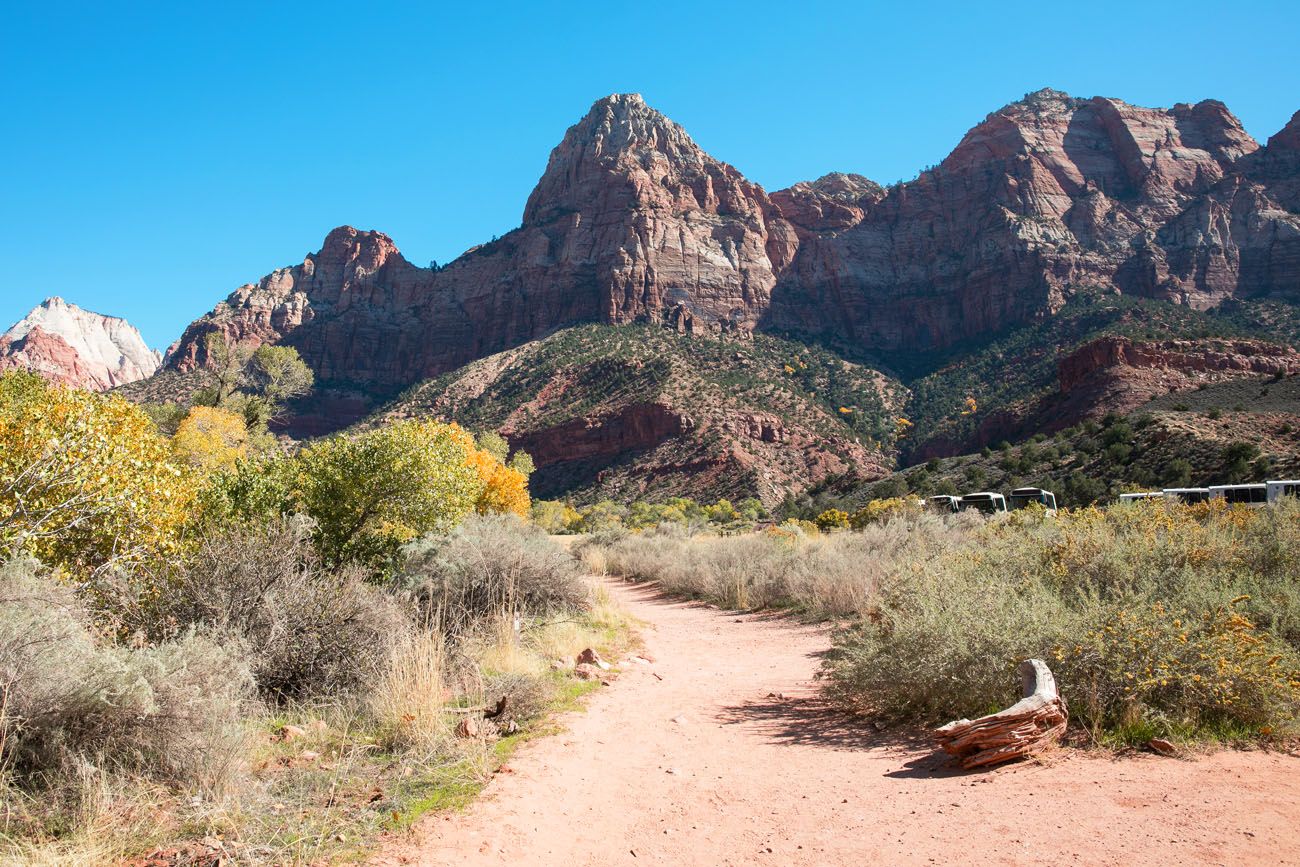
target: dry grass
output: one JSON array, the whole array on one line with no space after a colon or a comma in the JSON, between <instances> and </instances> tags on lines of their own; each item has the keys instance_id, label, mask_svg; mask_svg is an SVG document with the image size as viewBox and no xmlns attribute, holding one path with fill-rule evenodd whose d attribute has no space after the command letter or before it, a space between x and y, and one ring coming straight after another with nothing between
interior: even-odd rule
<instances>
[{"instance_id":1,"label":"dry grass","mask_svg":"<svg viewBox=\"0 0 1300 867\"><path fill-rule=\"evenodd\" d=\"M742 536L684 535L678 532L629 534L603 540L594 538L578 543L579 553L590 569L599 567L634 580L656 581L666 592L706 599L736 609L787 607L828 619L871 614L880 582L900 565L931 559L961 542L977 524L969 514L946 520L934 515L904 516L854 532L807 535L796 529L781 528Z\"/></svg>"},{"instance_id":2,"label":"dry grass","mask_svg":"<svg viewBox=\"0 0 1300 867\"><path fill-rule=\"evenodd\" d=\"M207 749L195 738L208 729L153 726L167 738L151 741L114 734L105 744L141 744L166 760L160 773L83 751L22 780L1 776L0 864L111 864L181 840L220 836L236 863L306 864L360 859L382 830L406 827L423 811L461 806L476 793L518 742L549 730L545 717L591 687L551 665L591 645L613 659L629 644L631 623L603 592L590 586L567 553L532 535L514 547L504 570L488 554L508 526L463 534L454 546L438 545L438 555L471 599L491 603L451 633L425 623L416 599L399 586L383 606L407 605L407 622L364 650L368 679L298 680L332 686L299 699L278 691L275 704L246 704L242 719L215 713L215 722L236 724L238 738L221 740L222 749ZM304 572L290 558L257 550L255 533L233 541L248 573L229 563L222 574L220 599L203 603L197 579L173 612L191 606L228 635L260 630L258 586L276 594ZM206 658L179 622L178 638L131 651L109 644L103 648L112 658L137 653L165 709L217 674L209 664L180 671L173 662ZM22 601L7 633L0 616L0 658L5 654L5 634L18 653L33 624L59 627L38 632L61 637L60 653L97 660L96 643L78 617L58 619L74 601L54 588L55 603ZM452 732L463 715L448 709L490 706L505 695L509 707L499 736L490 727L478 738L458 738ZM32 740L29 726L23 730L26 768L55 754ZM333 665L348 649L341 620L323 650ZM19 755L12 724L0 727L4 755ZM79 737L92 730L76 722L82 704L69 704L65 716ZM287 597L275 606L285 617L298 616ZM32 680L46 692L67 678ZM263 647L283 646L271 630ZM45 652L34 657L52 663L60 657ZM216 623L219 612L242 612ZM28 718L32 700L17 708Z\"/></svg>"},{"instance_id":3,"label":"dry grass","mask_svg":"<svg viewBox=\"0 0 1300 867\"><path fill-rule=\"evenodd\" d=\"M1027 656L1050 660L1075 721L1089 727L1097 739L1139 743L1157 734L1175 738L1258 741L1300 730L1300 504L1289 502L1264 510L1169 506L1156 502L1125 509L1063 511L1054 517L1032 509L987 522L976 516L903 515L861 530L814 536L782 529L738 537L643 533L580 541L583 558L634 579L657 581L665 590L737 608L784 607L855 624L839 633L828 669L830 690L843 703L865 713L925 723L991 712L1016 700L1015 666Z\"/></svg>"},{"instance_id":4,"label":"dry grass","mask_svg":"<svg viewBox=\"0 0 1300 867\"><path fill-rule=\"evenodd\" d=\"M382 743L390 749L433 754L445 745L450 733L445 707L446 693L446 657L444 641L441 632L425 632L404 638L391 648L388 662L374 686L365 696L366 706Z\"/></svg>"}]
</instances>

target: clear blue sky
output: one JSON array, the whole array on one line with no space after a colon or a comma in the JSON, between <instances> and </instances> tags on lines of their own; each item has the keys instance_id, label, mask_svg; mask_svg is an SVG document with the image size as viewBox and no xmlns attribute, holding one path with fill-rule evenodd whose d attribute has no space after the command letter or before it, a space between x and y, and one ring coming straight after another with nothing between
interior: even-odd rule
<instances>
[{"instance_id":1,"label":"clear blue sky","mask_svg":"<svg viewBox=\"0 0 1300 867\"><path fill-rule=\"evenodd\" d=\"M856 171L886 183L939 161L984 114L1043 86L1160 107L1212 97L1225 101L1261 141L1278 130L1300 105L1300 3L1263 0L1233 7L1211 2L1035 3L741 3L457 4L421 3L21 3L9 0L0 17L0 330L49 294L134 321L159 348L236 287L317 249L327 230L344 223L386 231L413 262L449 261L466 248L517 226L526 198L565 129L605 93L635 91L687 128L704 148L772 190L834 170Z\"/></svg>"}]
</instances>

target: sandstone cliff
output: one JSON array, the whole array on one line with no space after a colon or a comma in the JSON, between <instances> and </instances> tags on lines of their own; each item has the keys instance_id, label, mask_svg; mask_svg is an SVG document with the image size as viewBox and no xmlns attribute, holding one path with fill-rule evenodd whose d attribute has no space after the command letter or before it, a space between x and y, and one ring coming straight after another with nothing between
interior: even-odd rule
<instances>
[{"instance_id":1,"label":"sandstone cliff","mask_svg":"<svg viewBox=\"0 0 1300 867\"><path fill-rule=\"evenodd\" d=\"M60 383L98 391L143 379L153 374L161 361L160 354L148 348L138 331L124 320L86 311L57 297L52 297L41 303L25 317L0 336L0 371L8 369L29 369Z\"/></svg>"},{"instance_id":2,"label":"sandstone cliff","mask_svg":"<svg viewBox=\"0 0 1300 867\"><path fill-rule=\"evenodd\" d=\"M521 227L435 271L411 265L384 234L344 227L331 231L320 251L237 291L187 330L167 362L180 371L202 363L202 334L217 328L235 340L284 342L296 346L328 387L351 390L329 406L352 408L332 422L323 395L308 427L313 434L353 421L373 399L577 322L661 322L683 332L740 333L771 330L816 336L898 365L1051 316L1080 290L1164 299L1204 310L1230 298L1300 298L1300 120L1294 120L1261 148L1218 101L1150 110L1107 98L1078 99L1046 89L993 113L969 132L943 163L887 190L859 175L834 174L770 194L701 150L681 128L632 94L601 99L562 138L524 209Z\"/></svg>"}]
</instances>

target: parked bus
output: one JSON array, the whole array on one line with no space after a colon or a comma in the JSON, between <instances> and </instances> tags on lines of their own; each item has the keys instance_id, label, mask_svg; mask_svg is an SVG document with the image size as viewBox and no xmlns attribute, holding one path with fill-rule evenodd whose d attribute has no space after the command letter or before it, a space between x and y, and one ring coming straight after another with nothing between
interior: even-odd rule
<instances>
[{"instance_id":1,"label":"parked bus","mask_svg":"<svg viewBox=\"0 0 1300 867\"><path fill-rule=\"evenodd\" d=\"M1176 501L1186 504L1191 504L1205 502L1209 499L1209 488L1171 488L1162 490L1162 494L1166 499Z\"/></svg>"},{"instance_id":2,"label":"parked bus","mask_svg":"<svg viewBox=\"0 0 1300 867\"><path fill-rule=\"evenodd\" d=\"M962 496L958 503L959 512L973 509L988 514L1003 513L1007 511L1006 499L1002 494L994 492L974 492Z\"/></svg>"},{"instance_id":3,"label":"parked bus","mask_svg":"<svg viewBox=\"0 0 1300 867\"><path fill-rule=\"evenodd\" d=\"M1300 480L1271 480L1266 482L1267 494L1267 503L1274 503L1280 498L1284 496L1300 497Z\"/></svg>"},{"instance_id":4,"label":"parked bus","mask_svg":"<svg viewBox=\"0 0 1300 867\"><path fill-rule=\"evenodd\" d=\"M1118 499L1120 503L1130 503L1147 499L1158 499L1164 497L1164 493L1160 491L1151 491L1149 492L1134 492L1121 494Z\"/></svg>"},{"instance_id":5,"label":"parked bus","mask_svg":"<svg viewBox=\"0 0 1300 867\"><path fill-rule=\"evenodd\" d=\"M1251 484L1209 486L1209 499L1223 499L1227 504L1236 505L1262 506L1268 503L1267 485L1263 483Z\"/></svg>"},{"instance_id":6,"label":"parked bus","mask_svg":"<svg viewBox=\"0 0 1300 867\"><path fill-rule=\"evenodd\" d=\"M1023 509L1033 503L1038 503L1053 513L1057 509L1055 495L1051 492L1037 487L1024 487L1012 490L1008 499L1008 509L1013 510Z\"/></svg>"},{"instance_id":7,"label":"parked bus","mask_svg":"<svg viewBox=\"0 0 1300 867\"><path fill-rule=\"evenodd\" d=\"M955 513L959 511L960 498L953 495L935 495L927 498L926 505L928 509L942 513Z\"/></svg>"}]
</instances>

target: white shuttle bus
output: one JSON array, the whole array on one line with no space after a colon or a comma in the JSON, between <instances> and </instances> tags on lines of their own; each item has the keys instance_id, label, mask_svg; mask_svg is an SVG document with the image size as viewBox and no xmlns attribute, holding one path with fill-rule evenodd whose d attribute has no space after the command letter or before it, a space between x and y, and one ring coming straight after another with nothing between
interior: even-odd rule
<instances>
[{"instance_id":1,"label":"white shuttle bus","mask_svg":"<svg viewBox=\"0 0 1300 867\"><path fill-rule=\"evenodd\" d=\"M966 511L972 509L988 514L1003 513L1007 512L1006 498L1001 494L994 492L975 492L964 495L958 502L959 511Z\"/></svg>"},{"instance_id":2,"label":"white shuttle bus","mask_svg":"<svg viewBox=\"0 0 1300 867\"><path fill-rule=\"evenodd\" d=\"M1162 490L1162 495L1168 500L1189 504L1205 502L1210 498L1210 488L1171 488Z\"/></svg>"},{"instance_id":3,"label":"white shuttle bus","mask_svg":"<svg viewBox=\"0 0 1300 867\"><path fill-rule=\"evenodd\" d=\"M1221 499L1231 505L1265 506L1268 501L1266 483L1256 484L1218 485L1209 487L1209 496L1211 500Z\"/></svg>"},{"instance_id":4,"label":"white shuttle bus","mask_svg":"<svg viewBox=\"0 0 1300 867\"><path fill-rule=\"evenodd\" d=\"M1275 503L1282 497L1288 496L1295 497L1300 497L1300 480L1270 480L1265 482L1267 491L1266 498L1268 503Z\"/></svg>"},{"instance_id":5,"label":"white shuttle bus","mask_svg":"<svg viewBox=\"0 0 1300 867\"><path fill-rule=\"evenodd\" d=\"M1041 488L1031 487L1024 487L1012 490L1008 498L1008 508L1013 511L1024 508L1033 503L1041 504L1050 512L1055 513L1057 507L1054 493Z\"/></svg>"},{"instance_id":6,"label":"white shuttle bus","mask_svg":"<svg viewBox=\"0 0 1300 867\"><path fill-rule=\"evenodd\" d=\"M1120 494L1118 500L1120 504L1136 502L1140 500L1153 499L1160 499L1164 497L1164 492L1158 491L1150 491L1146 492L1133 492Z\"/></svg>"},{"instance_id":7,"label":"white shuttle bus","mask_svg":"<svg viewBox=\"0 0 1300 867\"><path fill-rule=\"evenodd\" d=\"M941 513L955 513L959 511L960 498L953 495L935 495L927 498L926 503L926 507L931 510Z\"/></svg>"}]
</instances>

